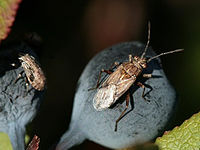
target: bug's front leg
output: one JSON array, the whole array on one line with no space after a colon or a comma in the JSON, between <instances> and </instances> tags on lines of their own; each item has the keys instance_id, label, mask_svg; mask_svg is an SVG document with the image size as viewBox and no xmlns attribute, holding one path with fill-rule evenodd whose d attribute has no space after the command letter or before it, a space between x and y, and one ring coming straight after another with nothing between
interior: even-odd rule
<instances>
[{"instance_id":1,"label":"bug's front leg","mask_svg":"<svg viewBox=\"0 0 200 150\"><path fill-rule=\"evenodd\" d=\"M115 133L117 130L117 126L119 121L123 118L124 114L127 110L129 105L130 97L130 92L128 92L128 94L126 96L126 107L125 108L119 117L116 121L115 126Z\"/></svg>"},{"instance_id":2,"label":"bug's front leg","mask_svg":"<svg viewBox=\"0 0 200 150\"><path fill-rule=\"evenodd\" d=\"M28 93L29 91L29 83L27 78L25 78L26 85L26 89Z\"/></svg>"},{"instance_id":3,"label":"bug's front leg","mask_svg":"<svg viewBox=\"0 0 200 150\"><path fill-rule=\"evenodd\" d=\"M21 78L22 78L23 71L21 71L18 75L14 82L15 83Z\"/></svg>"},{"instance_id":4,"label":"bug's front leg","mask_svg":"<svg viewBox=\"0 0 200 150\"><path fill-rule=\"evenodd\" d=\"M141 87L142 89L143 87L142 97L144 100L150 102L150 100L147 100L145 97L145 93L144 95L145 91L145 84L144 86L141 82L137 82L137 85Z\"/></svg>"},{"instance_id":5,"label":"bug's front leg","mask_svg":"<svg viewBox=\"0 0 200 150\"><path fill-rule=\"evenodd\" d=\"M14 82L15 83L21 78L23 77L22 73L23 75L23 71L21 71L18 75ZM27 93L29 90L29 83L27 77L25 77L26 87Z\"/></svg>"},{"instance_id":6,"label":"bug's front leg","mask_svg":"<svg viewBox=\"0 0 200 150\"><path fill-rule=\"evenodd\" d=\"M102 72L104 72L108 74L110 74L114 72L110 70L112 69L113 68L119 66L119 63L118 62L114 62L109 69L109 70L106 70L102 69L99 74L96 86L92 88L88 89L88 91L93 90L98 88L100 84L101 76Z\"/></svg>"},{"instance_id":7,"label":"bug's front leg","mask_svg":"<svg viewBox=\"0 0 200 150\"><path fill-rule=\"evenodd\" d=\"M133 58L131 54L129 56L129 62L133 62Z\"/></svg>"},{"instance_id":8,"label":"bug's front leg","mask_svg":"<svg viewBox=\"0 0 200 150\"><path fill-rule=\"evenodd\" d=\"M119 66L119 62L115 62L110 66L109 70L113 69L114 68Z\"/></svg>"}]
</instances>

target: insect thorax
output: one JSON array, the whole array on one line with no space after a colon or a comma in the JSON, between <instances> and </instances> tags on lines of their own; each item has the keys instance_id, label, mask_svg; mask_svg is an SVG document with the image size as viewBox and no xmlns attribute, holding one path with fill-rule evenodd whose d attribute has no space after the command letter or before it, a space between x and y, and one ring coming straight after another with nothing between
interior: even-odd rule
<instances>
[{"instance_id":1,"label":"insect thorax","mask_svg":"<svg viewBox=\"0 0 200 150\"><path fill-rule=\"evenodd\" d=\"M122 64L126 73L131 76L132 76L136 77L140 75L142 71L142 66L141 68L140 64L137 64L139 63L132 61L134 62L126 62Z\"/></svg>"}]
</instances>

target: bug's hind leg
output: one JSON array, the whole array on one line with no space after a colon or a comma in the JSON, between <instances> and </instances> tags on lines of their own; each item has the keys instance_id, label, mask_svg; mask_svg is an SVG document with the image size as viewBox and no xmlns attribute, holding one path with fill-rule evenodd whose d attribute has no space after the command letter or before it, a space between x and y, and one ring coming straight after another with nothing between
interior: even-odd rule
<instances>
[{"instance_id":1,"label":"bug's hind leg","mask_svg":"<svg viewBox=\"0 0 200 150\"><path fill-rule=\"evenodd\" d=\"M106 70L102 69L99 74L97 82L95 87L88 89L88 91L96 89L99 87L100 83L101 76L102 72L104 72L108 74L111 74L113 72L109 70Z\"/></svg>"},{"instance_id":2,"label":"bug's hind leg","mask_svg":"<svg viewBox=\"0 0 200 150\"><path fill-rule=\"evenodd\" d=\"M106 70L102 69L99 74L96 86L92 88L88 89L88 91L93 90L98 88L100 84L101 76L102 72L106 72L104 73L110 74L114 72L110 70L113 68L116 67L120 66L119 65L119 63L118 62L114 62L109 69L109 70Z\"/></svg>"},{"instance_id":3,"label":"bug's hind leg","mask_svg":"<svg viewBox=\"0 0 200 150\"><path fill-rule=\"evenodd\" d=\"M145 91L145 85L144 85L140 82L138 82L137 85L141 87L142 89L143 87L142 97L145 101L150 102L150 100L147 100L145 97L145 93L144 95Z\"/></svg>"},{"instance_id":4,"label":"bug's hind leg","mask_svg":"<svg viewBox=\"0 0 200 150\"><path fill-rule=\"evenodd\" d=\"M127 110L129 105L130 97L130 92L128 92L128 94L126 96L126 107L125 108L119 117L116 121L115 126L115 133L117 131L117 127L118 123L124 116L124 114Z\"/></svg>"}]
</instances>

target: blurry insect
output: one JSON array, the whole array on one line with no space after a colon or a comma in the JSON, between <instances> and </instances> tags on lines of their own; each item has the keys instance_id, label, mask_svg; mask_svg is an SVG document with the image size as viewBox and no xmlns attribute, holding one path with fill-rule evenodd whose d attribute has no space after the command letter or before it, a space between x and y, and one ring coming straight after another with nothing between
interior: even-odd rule
<instances>
[{"instance_id":1,"label":"blurry insect","mask_svg":"<svg viewBox=\"0 0 200 150\"><path fill-rule=\"evenodd\" d=\"M42 91L44 89L46 81L46 79L42 70L36 61L34 57L33 57L28 54L24 54L26 55L19 55L21 56L17 59L19 59L21 63L21 65L23 68L27 78L29 82L32 86L35 89L39 91ZM22 76L21 73L20 73L17 79L18 79ZM16 79L15 83L17 81Z\"/></svg>"},{"instance_id":2,"label":"blurry insect","mask_svg":"<svg viewBox=\"0 0 200 150\"><path fill-rule=\"evenodd\" d=\"M108 108L118 100L125 92L129 90L129 89L135 82L137 78L147 66L148 63L154 59L159 57L165 55L172 53L183 51L183 49L179 49L159 54L148 59L144 57L148 48L148 47L150 40L150 22L148 25L148 40L145 48L144 51L140 57L136 56L129 55L129 60L128 62L124 62L120 65L119 63L114 62L114 67L116 67L116 69L114 72L109 69L110 70L105 70L103 69L100 71L96 86L95 88L88 89L90 90L94 89L98 89L93 99L93 104L94 108L98 111L101 111ZM117 125L124 115L124 114L128 108L130 99L130 93L129 91L126 97L126 106L119 117L116 121L115 126L115 131L117 131ZM109 74L108 78L100 85L100 81L102 72ZM146 100L144 96L145 91L145 87L141 82L137 82L136 84L141 87L143 88L142 97ZM151 78L153 76L150 74L143 74L143 77L147 78Z\"/></svg>"}]
</instances>

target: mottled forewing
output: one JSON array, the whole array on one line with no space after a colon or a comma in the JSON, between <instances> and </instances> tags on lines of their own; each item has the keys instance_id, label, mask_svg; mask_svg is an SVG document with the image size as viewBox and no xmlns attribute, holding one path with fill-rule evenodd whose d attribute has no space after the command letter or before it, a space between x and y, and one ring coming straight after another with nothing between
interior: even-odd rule
<instances>
[{"instance_id":1,"label":"mottled forewing","mask_svg":"<svg viewBox=\"0 0 200 150\"><path fill-rule=\"evenodd\" d=\"M108 85L115 84L116 85L119 81L121 77L123 74L122 73L123 67L121 64L113 73L109 75L109 76L104 82L102 85L102 87L104 87Z\"/></svg>"},{"instance_id":2,"label":"mottled forewing","mask_svg":"<svg viewBox=\"0 0 200 150\"><path fill-rule=\"evenodd\" d=\"M120 65L104 82L101 87L97 90L97 92L94 97L93 101L93 105L96 110L100 111L104 109L108 108L118 100L120 96L121 96L129 89L131 85L135 82L136 78L134 77L129 76L124 70L122 65Z\"/></svg>"},{"instance_id":3,"label":"mottled forewing","mask_svg":"<svg viewBox=\"0 0 200 150\"><path fill-rule=\"evenodd\" d=\"M27 62L22 62L21 64L23 68L28 80L29 80L30 83L33 82L35 77L34 77L33 73L34 73L32 69L29 64L25 63Z\"/></svg>"},{"instance_id":4,"label":"mottled forewing","mask_svg":"<svg viewBox=\"0 0 200 150\"><path fill-rule=\"evenodd\" d=\"M109 107L114 103L115 99L114 99L116 88L117 87L113 84L110 84L110 85L103 87L99 89L98 90L93 99L93 105L96 110L100 111L105 109Z\"/></svg>"},{"instance_id":5,"label":"mottled forewing","mask_svg":"<svg viewBox=\"0 0 200 150\"><path fill-rule=\"evenodd\" d=\"M131 78L121 80L121 81L117 83L116 87L115 98L114 96L115 101L125 93L131 86L135 81L137 79L133 77L129 77Z\"/></svg>"}]
</instances>

